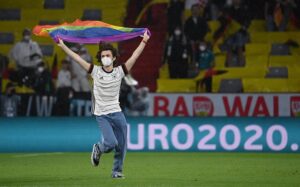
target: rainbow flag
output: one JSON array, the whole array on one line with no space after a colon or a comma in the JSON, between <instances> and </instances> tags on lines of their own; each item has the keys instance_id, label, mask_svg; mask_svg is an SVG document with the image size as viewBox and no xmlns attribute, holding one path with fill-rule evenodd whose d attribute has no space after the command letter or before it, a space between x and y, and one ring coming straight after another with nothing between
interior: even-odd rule
<instances>
[{"instance_id":1,"label":"rainbow flag","mask_svg":"<svg viewBox=\"0 0 300 187\"><path fill-rule=\"evenodd\" d=\"M58 42L58 37L65 41L76 43L84 43L97 44L100 42L116 42L131 39L143 35L146 30L150 35L150 31L146 28L130 28L111 25L100 21L82 21L77 19L77 20L71 23L66 22L62 24L56 25L38 25L34 27L33 32L35 35L48 37L49 36L56 42Z\"/></svg>"}]
</instances>

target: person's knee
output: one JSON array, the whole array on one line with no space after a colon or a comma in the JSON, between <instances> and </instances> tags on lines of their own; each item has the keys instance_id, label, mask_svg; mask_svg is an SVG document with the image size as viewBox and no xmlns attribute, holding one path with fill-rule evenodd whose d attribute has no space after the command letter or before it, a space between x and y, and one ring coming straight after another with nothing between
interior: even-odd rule
<instances>
[{"instance_id":1,"label":"person's knee","mask_svg":"<svg viewBox=\"0 0 300 187\"><path fill-rule=\"evenodd\" d=\"M107 143L105 147L106 147L105 151L103 152L107 153L112 151L113 150L118 146L118 142L117 141L114 141Z\"/></svg>"}]
</instances>

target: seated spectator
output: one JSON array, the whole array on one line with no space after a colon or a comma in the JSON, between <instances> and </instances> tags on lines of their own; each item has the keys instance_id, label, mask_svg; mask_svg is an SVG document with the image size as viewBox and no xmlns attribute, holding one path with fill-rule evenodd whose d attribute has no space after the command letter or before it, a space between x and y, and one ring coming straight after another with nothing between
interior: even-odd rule
<instances>
[{"instance_id":1,"label":"seated spectator","mask_svg":"<svg viewBox=\"0 0 300 187\"><path fill-rule=\"evenodd\" d=\"M36 42L31 40L31 32L28 28L23 31L23 39L19 42L14 45L10 52L10 57L15 61L17 69L17 76L12 76L15 81L19 82L20 85L24 84L27 86L32 87L32 83L34 79L32 76L35 72L40 59L41 59L43 55L39 46Z\"/></svg>"},{"instance_id":2,"label":"seated spectator","mask_svg":"<svg viewBox=\"0 0 300 187\"><path fill-rule=\"evenodd\" d=\"M6 86L5 93L6 94L1 96L0 110L1 114L0 116L9 117L16 117L18 113L18 106L20 103L20 97L15 94L15 86L12 84L14 83L9 82Z\"/></svg>"},{"instance_id":3,"label":"seated spectator","mask_svg":"<svg viewBox=\"0 0 300 187\"><path fill-rule=\"evenodd\" d=\"M86 71L76 62L71 58L68 55L65 59L71 63L72 81L72 87L75 92L90 92L90 85L89 83L87 71ZM75 46L71 48L74 52L81 56L84 60L90 63L92 63L92 59L91 55L87 52L87 50L83 45L77 44Z\"/></svg>"},{"instance_id":4,"label":"seated spectator","mask_svg":"<svg viewBox=\"0 0 300 187\"><path fill-rule=\"evenodd\" d=\"M55 111L55 115L61 116L65 116L69 115L70 111L70 100L73 94L72 93L72 81L70 68L70 64L68 61L64 60L62 62L62 69L59 71L58 76L57 82L56 97Z\"/></svg>"},{"instance_id":5,"label":"seated spectator","mask_svg":"<svg viewBox=\"0 0 300 187\"><path fill-rule=\"evenodd\" d=\"M187 78L188 74L188 58L190 55L190 50L187 44L186 38L185 37L180 27L176 27L172 34L169 38L166 45L164 58L167 62L169 67L170 78Z\"/></svg>"}]
</instances>

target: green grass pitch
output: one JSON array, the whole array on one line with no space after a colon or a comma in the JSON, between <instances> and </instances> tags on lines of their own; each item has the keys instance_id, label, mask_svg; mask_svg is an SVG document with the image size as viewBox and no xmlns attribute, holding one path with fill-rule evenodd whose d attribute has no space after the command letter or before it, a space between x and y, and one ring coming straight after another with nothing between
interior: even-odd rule
<instances>
[{"instance_id":1,"label":"green grass pitch","mask_svg":"<svg viewBox=\"0 0 300 187\"><path fill-rule=\"evenodd\" d=\"M274 154L252 153L135 153L131 152L127 154L124 169L124 173L127 179L114 179L110 178L110 174L113 160L111 154L107 154L102 157L100 167L93 167L90 163L90 153L43 153L39 154L31 153L20 153L0 154L0 186L105 186L131 186L149 187L198 186L252 186L285 186L289 187L294 186L300 186L300 154Z\"/></svg>"}]
</instances>

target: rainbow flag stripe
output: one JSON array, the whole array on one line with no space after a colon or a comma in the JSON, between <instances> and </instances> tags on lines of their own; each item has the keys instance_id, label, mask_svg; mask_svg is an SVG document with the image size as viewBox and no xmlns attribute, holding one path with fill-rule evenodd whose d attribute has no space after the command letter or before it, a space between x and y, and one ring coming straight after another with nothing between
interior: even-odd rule
<instances>
[{"instance_id":1,"label":"rainbow flag stripe","mask_svg":"<svg viewBox=\"0 0 300 187\"><path fill-rule=\"evenodd\" d=\"M71 23L66 22L62 24L56 25L38 25L34 27L33 32L35 35L48 37L49 36L56 42L58 42L58 37L65 41L76 43L84 43L97 44L100 42L116 42L131 39L142 35L146 30L150 35L150 31L146 28L131 28L123 27L112 25L99 21L82 21L77 19L77 20Z\"/></svg>"}]
</instances>

